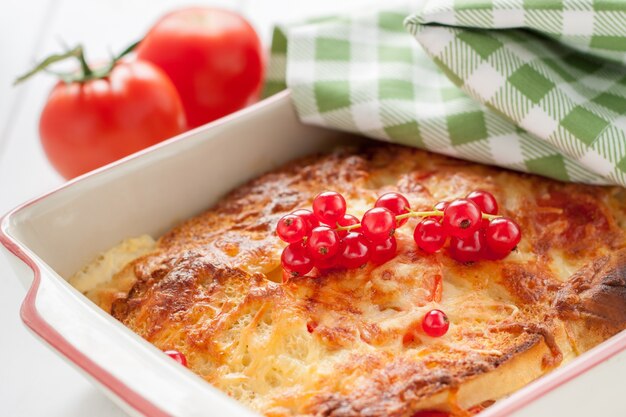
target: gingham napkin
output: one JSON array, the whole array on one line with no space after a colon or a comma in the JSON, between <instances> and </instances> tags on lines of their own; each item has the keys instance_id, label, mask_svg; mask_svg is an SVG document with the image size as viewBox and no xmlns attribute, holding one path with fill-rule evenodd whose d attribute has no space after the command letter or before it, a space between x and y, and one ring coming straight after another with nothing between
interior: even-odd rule
<instances>
[{"instance_id":1,"label":"gingham napkin","mask_svg":"<svg viewBox=\"0 0 626 417\"><path fill-rule=\"evenodd\" d=\"M626 186L626 0L428 0L419 9L409 5L395 7L391 10L375 10L279 28L275 31L265 94L269 95L288 86L291 90L299 116L303 122L359 133L377 139L414 146L457 157L569 181Z\"/></svg>"}]
</instances>

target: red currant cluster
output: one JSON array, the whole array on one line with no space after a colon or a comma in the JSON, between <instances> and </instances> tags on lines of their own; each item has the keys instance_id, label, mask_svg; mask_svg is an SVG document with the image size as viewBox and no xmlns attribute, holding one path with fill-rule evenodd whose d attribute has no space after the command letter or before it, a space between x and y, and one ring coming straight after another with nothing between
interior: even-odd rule
<instances>
[{"instance_id":1,"label":"red currant cluster","mask_svg":"<svg viewBox=\"0 0 626 417\"><path fill-rule=\"evenodd\" d=\"M513 220L498 215L498 205L494 196L485 191L473 191L465 198L456 199L450 202L438 202L432 211L413 211L407 199L401 194L394 192L384 194L376 201L375 206L364 214L360 222L355 216L346 213L346 202L342 194L330 191L319 194L313 201L312 210L299 209L281 218L277 226L277 235L289 244L282 253L281 262L284 269L290 276L301 276L307 274L316 266L320 271L335 268L357 268L370 261L376 264L381 264L395 257L397 247L394 230L404 225L411 216L423 218L414 230L414 239L418 247L429 254L441 249L450 237L449 253L452 258L460 262L472 262L484 259L496 260L506 257L517 245L521 238L520 228Z\"/></svg>"},{"instance_id":2,"label":"red currant cluster","mask_svg":"<svg viewBox=\"0 0 626 417\"><path fill-rule=\"evenodd\" d=\"M485 259L492 260L504 259L519 244L521 237L521 231L518 225L512 219L502 216L498 216L498 204L494 196L488 192L479 190L471 192L464 198L456 199L450 202L444 201L440 202L435 205L436 216L425 217L416 227L414 233L414 239L419 248L428 253L433 253L443 248L449 236L450 240L448 251L451 257L460 262L474 262Z\"/></svg>"}]
</instances>

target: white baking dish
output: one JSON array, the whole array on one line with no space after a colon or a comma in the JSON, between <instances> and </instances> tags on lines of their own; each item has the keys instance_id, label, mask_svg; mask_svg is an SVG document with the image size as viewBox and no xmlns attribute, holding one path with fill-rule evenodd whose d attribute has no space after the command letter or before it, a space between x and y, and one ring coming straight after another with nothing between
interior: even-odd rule
<instances>
[{"instance_id":1,"label":"white baking dish","mask_svg":"<svg viewBox=\"0 0 626 417\"><path fill-rule=\"evenodd\" d=\"M8 255L17 274L30 288L22 306L21 316L28 327L69 361L81 369L131 414L189 416L252 416L256 415L215 389L193 373L180 366L94 305L64 280L98 254L125 238L147 233L157 237L182 220L198 213L214 203L228 191L247 180L296 157L330 147L340 141L353 141L358 139L319 128L299 124L290 101L289 93L285 92L231 116L192 131L75 180L10 212L1 221L0 240L12 255ZM621 398L626 372L626 332L622 332L565 367L550 374L480 414L485 417L520 416L588 416L591 409L596 415L622 417L626 414L626 402ZM594 387L599 388L590 400L589 393Z\"/></svg>"}]
</instances>

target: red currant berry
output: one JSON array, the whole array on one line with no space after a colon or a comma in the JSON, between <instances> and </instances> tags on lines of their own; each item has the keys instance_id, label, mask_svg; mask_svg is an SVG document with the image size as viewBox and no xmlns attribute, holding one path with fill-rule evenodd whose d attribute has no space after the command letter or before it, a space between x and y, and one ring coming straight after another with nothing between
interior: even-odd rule
<instances>
[{"instance_id":1,"label":"red currant berry","mask_svg":"<svg viewBox=\"0 0 626 417\"><path fill-rule=\"evenodd\" d=\"M463 239L454 237L451 240L449 249L451 257L455 260L462 263L471 262L475 262L481 260L483 257L485 245L485 240L484 235L481 230L476 230L472 236Z\"/></svg>"},{"instance_id":2,"label":"red currant berry","mask_svg":"<svg viewBox=\"0 0 626 417\"><path fill-rule=\"evenodd\" d=\"M341 267L340 262L340 252L334 256L329 258L315 259L314 262L315 267L319 269L322 272L334 269L337 269ZM341 246L340 249L341 251Z\"/></svg>"},{"instance_id":3,"label":"red currant berry","mask_svg":"<svg viewBox=\"0 0 626 417\"><path fill-rule=\"evenodd\" d=\"M304 246L300 243L292 243L283 250L281 257L281 263L284 269L292 276L300 276L305 275L310 272L314 265L311 257Z\"/></svg>"},{"instance_id":4,"label":"red currant berry","mask_svg":"<svg viewBox=\"0 0 626 417\"><path fill-rule=\"evenodd\" d=\"M466 198L476 203L482 212L483 213L490 214L494 215L498 213L498 204L494 196L490 193L486 191L481 190L477 190L469 193Z\"/></svg>"},{"instance_id":5,"label":"red currant berry","mask_svg":"<svg viewBox=\"0 0 626 417\"><path fill-rule=\"evenodd\" d=\"M434 205L434 210L441 211L445 211L445 209L449 204L450 203L445 201L441 201ZM443 217L441 216L429 216L424 218L428 219L432 219L437 221L441 223Z\"/></svg>"},{"instance_id":6,"label":"red currant berry","mask_svg":"<svg viewBox=\"0 0 626 417\"><path fill-rule=\"evenodd\" d=\"M465 238L473 235L476 230L481 226L482 214L480 209L477 204L472 201L465 199L455 199L444 209L443 224L448 234L455 237L461 238Z\"/></svg>"},{"instance_id":7,"label":"red currant berry","mask_svg":"<svg viewBox=\"0 0 626 417\"><path fill-rule=\"evenodd\" d=\"M375 207L380 207L385 208L392 212L395 216L407 213L410 211L410 205L407 199L403 195L396 192L388 192L379 197L375 204ZM397 220L396 228L405 224L408 220L408 218Z\"/></svg>"},{"instance_id":8,"label":"red currant berry","mask_svg":"<svg viewBox=\"0 0 626 417\"><path fill-rule=\"evenodd\" d=\"M449 204L449 202L445 201L441 201L436 204L435 203L434 209L440 211L445 211L445 210Z\"/></svg>"},{"instance_id":9,"label":"red currant berry","mask_svg":"<svg viewBox=\"0 0 626 417\"><path fill-rule=\"evenodd\" d=\"M288 243L294 243L303 240L307 235L309 231L306 221L302 217L292 214L288 214L279 220L276 231L279 238Z\"/></svg>"},{"instance_id":10,"label":"red currant berry","mask_svg":"<svg viewBox=\"0 0 626 417\"><path fill-rule=\"evenodd\" d=\"M343 240L342 249L339 260L340 264L346 268L352 269L357 268L367 263L371 255L370 247L371 243L367 238L360 233L350 232Z\"/></svg>"},{"instance_id":11,"label":"red currant berry","mask_svg":"<svg viewBox=\"0 0 626 417\"><path fill-rule=\"evenodd\" d=\"M313 212L319 221L335 228L336 223L343 217L346 212L346 202L343 196L336 192L328 191L319 194L315 198L312 206Z\"/></svg>"},{"instance_id":12,"label":"red currant berry","mask_svg":"<svg viewBox=\"0 0 626 417\"><path fill-rule=\"evenodd\" d=\"M380 207L376 207L367 211L363 216L361 223L361 233L372 242L382 242L388 239L393 235L395 228L395 223L396 223L394 214L388 209Z\"/></svg>"},{"instance_id":13,"label":"red currant berry","mask_svg":"<svg viewBox=\"0 0 626 417\"><path fill-rule=\"evenodd\" d=\"M359 222L358 218L350 214L345 214L342 218L337 221L337 226L345 227L353 225L360 223ZM346 230L339 230L337 232L341 238L345 237L348 233L348 231Z\"/></svg>"},{"instance_id":14,"label":"red currant berry","mask_svg":"<svg viewBox=\"0 0 626 417\"><path fill-rule=\"evenodd\" d=\"M486 241L487 245L491 252L498 256L506 256L518 245L521 239L521 231L519 226L512 219L505 217L492 219L485 232Z\"/></svg>"},{"instance_id":15,"label":"red currant berry","mask_svg":"<svg viewBox=\"0 0 626 417\"><path fill-rule=\"evenodd\" d=\"M327 259L331 258L338 253L340 246L340 240L337 232L327 226L319 226L313 229L307 241L307 248L311 256L314 260L321 259Z\"/></svg>"},{"instance_id":16,"label":"red currant berry","mask_svg":"<svg viewBox=\"0 0 626 417\"><path fill-rule=\"evenodd\" d=\"M447 236L445 229L438 219L432 218L426 218L418 224L414 231L414 240L419 248L428 253L434 253L441 249L446 242Z\"/></svg>"},{"instance_id":17,"label":"red currant berry","mask_svg":"<svg viewBox=\"0 0 626 417\"><path fill-rule=\"evenodd\" d=\"M176 350L168 350L163 352L170 357L180 364L186 367L187 367L187 362L186 358L184 354Z\"/></svg>"},{"instance_id":18,"label":"red currant berry","mask_svg":"<svg viewBox=\"0 0 626 417\"><path fill-rule=\"evenodd\" d=\"M295 211L290 214L296 215L302 218L307 224L309 233L316 227L320 225L320 224L318 220L315 216L312 211L305 209L299 209Z\"/></svg>"},{"instance_id":19,"label":"red currant berry","mask_svg":"<svg viewBox=\"0 0 626 417\"><path fill-rule=\"evenodd\" d=\"M438 309L434 309L426 313L422 321L422 328L425 333L429 336L434 337L440 337L446 334L449 328L449 321L445 313Z\"/></svg>"},{"instance_id":20,"label":"red currant berry","mask_svg":"<svg viewBox=\"0 0 626 417\"><path fill-rule=\"evenodd\" d=\"M396 256L397 250L397 243L395 237L391 237L385 241L371 244L371 261L375 264L379 265L384 263L392 259Z\"/></svg>"}]
</instances>

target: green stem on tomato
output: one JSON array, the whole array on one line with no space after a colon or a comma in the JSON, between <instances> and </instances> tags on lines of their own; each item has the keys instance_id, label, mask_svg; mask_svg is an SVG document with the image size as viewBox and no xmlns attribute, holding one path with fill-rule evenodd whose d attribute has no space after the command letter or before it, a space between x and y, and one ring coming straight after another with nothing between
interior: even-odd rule
<instances>
[{"instance_id":1,"label":"green stem on tomato","mask_svg":"<svg viewBox=\"0 0 626 417\"><path fill-rule=\"evenodd\" d=\"M141 41L142 40L138 40L130 45L116 56L112 59L115 61L117 61L119 60L126 55L130 53L138 46Z\"/></svg>"},{"instance_id":2,"label":"green stem on tomato","mask_svg":"<svg viewBox=\"0 0 626 417\"><path fill-rule=\"evenodd\" d=\"M67 83L78 82L82 83L91 80L105 78L109 76L116 63L123 57L134 50L140 41L136 41L117 55L113 57L107 65L94 69L89 66L85 58L83 45L79 45L63 53L51 55L35 65L33 69L20 76L14 81L14 85L18 84L28 79L39 72L48 72L54 74L63 81ZM78 60L80 65L80 71L69 73L58 73L50 71L49 67L54 64L70 58L74 58Z\"/></svg>"},{"instance_id":3,"label":"green stem on tomato","mask_svg":"<svg viewBox=\"0 0 626 417\"><path fill-rule=\"evenodd\" d=\"M396 221L402 220L407 218L418 217L442 217L444 214L444 212L439 210L425 211L414 211L412 210L408 212L400 215L395 216ZM340 231L348 231L356 229L361 227L360 223L355 224L347 226L338 226L333 230ZM482 213L482 219L492 220L492 219L501 217L503 216Z\"/></svg>"},{"instance_id":4,"label":"green stem on tomato","mask_svg":"<svg viewBox=\"0 0 626 417\"><path fill-rule=\"evenodd\" d=\"M54 54L49 56L37 64L31 70L24 74L20 76L14 81L14 85L22 82L39 72L46 70L49 66L53 64L64 60L70 57L77 57L79 52L79 46L76 47L61 54Z\"/></svg>"},{"instance_id":5,"label":"green stem on tomato","mask_svg":"<svg viewBox=\"0 0 626 417\"><path fill-rule=\"evenodd\" d=\"M87 63L84 54L84 50L81 44L77 46L78 53L77 57L81 66L82 76L85 79L89 79L93 76L93 72Z\"/></svg>"}]
</instances>

